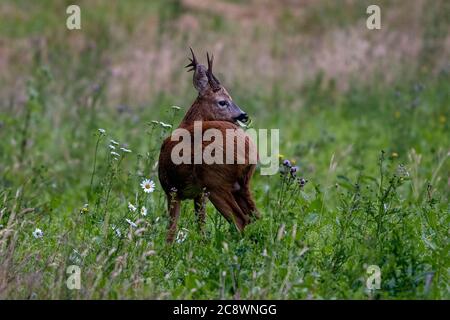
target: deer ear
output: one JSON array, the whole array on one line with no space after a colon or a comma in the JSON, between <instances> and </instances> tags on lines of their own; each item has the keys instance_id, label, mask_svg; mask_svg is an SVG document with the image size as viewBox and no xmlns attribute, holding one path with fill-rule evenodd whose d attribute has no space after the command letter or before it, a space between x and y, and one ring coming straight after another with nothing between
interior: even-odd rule
<instances>
[{"instance_id":1,"label":"deer ear","mask_svg":"<svg viewBox=\"0 0 450 320\"><path fill-rule=\"evenodd\" d=\"M193 84L194 86L201 95L204 93L207 88L209 84L206 67L203 65L199 64L195 69L193 77Z\"/></svg>"}]
</instances>

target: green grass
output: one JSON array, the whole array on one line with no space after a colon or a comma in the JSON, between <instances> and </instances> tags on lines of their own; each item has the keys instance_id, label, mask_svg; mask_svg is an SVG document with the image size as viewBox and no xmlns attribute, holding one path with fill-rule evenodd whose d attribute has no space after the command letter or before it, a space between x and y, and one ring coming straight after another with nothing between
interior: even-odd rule
<instances>
[{"instance_id":1,"label":"green grass","mask_svg":"<svg viewBox=\"0 0 450 320\"><path fill-rule=\"evenodd\" d=\"M252 189L262 217L240 234L209 204L207 210L206 236L198 231L192 202L184 202L178 227L187 237L171 245L165 243L168 219L164 194L157 179L157 160L161 142L171 132L151 120L163 121L176 126L194 98L194 88L176 95L163 92L151 98L147 104L118 107L107 98L108 76L97 84L95 75L104 67L102 56L117 45L106 33L94 51L75 57L63 48L59 38L49 44L51 51L59 53L46 60L36 54L27 74L25 101L22 106L10 105L6 98L1 101L0 128L0 298L76 299L169 298L182 299L449 299L449 228L450 76L448 70L437 72L416 72L387 84L374 77L367 83L351 83L346 91L337 89L335 83L319 75L296 90L286 90L281 83L248 92L245 82L226 83L237 103L252 116L254 128L280 128L280 149L284 159L295 160L299 169L298 176L309 180L303 189L285 173L280 159L281 173L273 176L254 175ZM381 289L370 293L366 288L367 268L370 264L381 267ZM68 290L66 269L70 264L81 267L81 290ZM110 154L110 138L129 149L131 153L120 152L117 161ZM146 195L138 185L146 177L157 182L156 191ZM22 30L5 30L3 36L17 37L32 34L33 24ZM141 8L132 11L122 7L123 17L132 17L123 23L131 27ZM177 1L164 11L168 21L179 14ZM32 233L37 227L43 230L44 236L37 240ZM129 211L128 202L138 207L136 212ZM139 210L144 205L148 216L141 216ZM96 13L106 22L112 17ZM162 9L156 5L150 9L160 13ZM170 107L175 104L180 105L180 112ZM129 225L126 218L136 223L136 228ZM191 77L179 71L183 75L188 83Z\"/></svg>"}]
</instances>

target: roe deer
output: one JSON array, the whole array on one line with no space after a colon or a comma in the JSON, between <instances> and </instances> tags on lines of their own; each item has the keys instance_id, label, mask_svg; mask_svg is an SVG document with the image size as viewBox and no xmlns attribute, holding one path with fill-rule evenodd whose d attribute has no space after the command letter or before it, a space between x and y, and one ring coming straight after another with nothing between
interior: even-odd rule
<instances>
[{"instance_id":1,"label":"roe deer","mask_svg":"<svg viewBox=\"0 0 450 320\"><path fill-rule=\"evenodd\" d=\"M213 58L207 54L208 68L198 62L191 48L192 57L191 62L187 67L192 67L187 71L194 71L193 78L193 84L199 95L185 115L178 128L186 129L193 137L194 127L194 122L201 121L202 127L202 133L209 129L218 129L223 135L222 145L226 145L226 130L233 130L234 134L245 141L245 146L234 148L234 164L222 164L218 163L208 164L202 163L197 165L193 162L187 163L175 164L171 158L172 150L179 142L167 138L162 145L159 160L159 179L167 196L168 208L170 219L168 229L167 242L173 242L176 231L176 225L179 217L181 200L193 199L196 214L202 233L205 220L205 211L206 199L210 200L218 211L230 222L235 224L240 232L251 222L251 217L260 217L249 188L250 180L255 170L256 164L249 161L249 150L256 150L250 137L237 125L238 121L248 122L248 115L236 105L229 94L212 72ZM212 142L210 141L201 141L201 151ZM243 156L243 161L236 161L237 156ZM191 153L191 159L194 159L194 146Z\"/></svg>"}]
</instances>

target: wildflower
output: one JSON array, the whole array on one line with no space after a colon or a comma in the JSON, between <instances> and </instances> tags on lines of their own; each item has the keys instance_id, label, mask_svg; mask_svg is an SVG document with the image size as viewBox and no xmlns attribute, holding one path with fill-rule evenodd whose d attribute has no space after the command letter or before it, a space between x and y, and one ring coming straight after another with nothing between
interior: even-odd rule
<instances>
[{"instance_id":1,"label":"wildflower","mask_svg":"<svg viewBox=\"0 0 450 320\"><path fill-rule=\"evenodd\" d=\"M118 142L112 139L110 139L110 143L117 146L120 144Z\"/></svg>"},{"instance_id":2,"label":"wildflower","mask_svg":"<svg viewBox=\"0 0 450 320\"><path fill-rule=\"evenodd\" d=\"M129 202L128 205L129 210L133 212L135 212L137 209L134 205Z\"/></svg>"},{"instance_id":3,"label":"wildflower","mask_svg":"<svg viewBox=\"0 0 450 320\"><path fill-rule=\"evenodd\" d=\"M88 213L89 211L89 207L88 209L89 204L85 203L87 204L83 204L85 205L81 208L80 213Z\"/></svg>"},{"instance_id":4,"label":"wildflower","mask_svg":"<svg viewBox=\"0 0 450 320\"><path fill-rule=\"evenodd\" d=\"M112 151L111 154L112 155L118 157L121 155L116 152Z\"/></svg>"},{"instance_id":5,"label":"wildflower","mask_svg":"<svg viewBox=\"0 0 450 320\"><path fill-rule=\"evenodd\" d=\"M284 155L282 154L278 154L278 158L282 159L283 157L284 159Z\"/></svg>"},{"instance_id":6,"label":"wildflower","mask_svg":"<svg viewBox=\"0 0 450 320\"><path fill-rule=\"evenodd\" d=\"M291 167L291 162L287 159L283 161L283 165L286 167Z\"/></svg>"},{"instance_id":7,"label":"wildflower","mask_svg":"<svg viewBox=\"0 0 450 320\"><path fill-rule=\"evenodd\" d=\"M101 128L98 129L98 130L100 134L104 135L105 133L106 135L106 130Z\"/></svg>"},{"instance_id":8,"label":"wildflower","mask_svg":"<svg viewBox=\"0 0 450 320\"><path fill-rule=\"evenodd\" d=\"M179 110L182 109L178 106L172 106L171 108L175 110Z\"/></svg>"},{"instance_id":9,"label":"wildflower","mask_svg":"<svg viewBox=\"0 0 450 320\"><path fill-rule=\"evenodd\" d=\"M144 192L147 193L152 193L155 189L155 184L152 180L148 179L144 179L140 184L143 189Z\"/></svg>"},{"instance_id":10,"label":"wildflower","mask_svg":"<svg viewBox=\"0 0 450 320\"><path fill-rule=\"evenodd\" d=\"M410 175L408 171L405 167L405 166L401 164L401 165L398 166L396 172L400 177L401 179L407 177L411 176Z\"/></svg>"},{"instance_id":11,"label":"wildflower","mask_svg":"<svg viewBox=\"0 0 450 320\"><path fill-rule=\"evenodd\" d=\"M119 228L118 228L114 225L112 225L112 228L115 233L117 237L121 237L121 232Z\"/></svg>"},{"instance_id":12,"label":"wildflower","mask_svg":"<svg viewBox=\"0 0 450 320\"><path fill-rule=\"evenodd\" d=\"M296 160L294 159L292 159L291 162L294 166L296 164Z\"/></svg>"},{"instance_id":13,"label":"wildflower","mask_svg":"<svg viewBox=\"0 0 450 320\"><path fill-rule=\"evenodd\" d=\"M126 153L131 153L132 151L128 149L122 147L119 149Z\"/></svg>"},{"instance_id":14,"label":"wildflower","mask_svg":"<svg viewBox=\"0 0 450 320\"><path fill-rule=\"evenodd\" d=\"M33 233L32 233L35 238L38 239L43 237L43 235L44 235L42 230L38 228L36 228Z\"/></svg>"},{"instance_id":15,"label":"wildflower","mask_svg":"<svg viewBox=\"0 0 450 320\"><path fill-rule=\"evenodd\" d=\"M398 157L398 153L394 152L392 154L392 158L397 158Z\"/></svg>"},{"instance_id":16,"label":"wildflower","mask_svg":"<svg viewBox=\"0 0 450 320\"><path fill-rule=\"evenodd\" d=\"M160 125L165 128L172 128L172 125L165 123L161 121L162 122L159 122Z\"/></svg>"},{"instance_id":17,"label":"wildflower","mask_svg":"<svg viewBox=\"0 0 450 320\"><path fill-rule=\"evenodd\" d=\"M290 172L292 176L292 177L296 177L295 176L298 170L298 167L296 166L294 166L290 168Z\"/></svg>"},{"instance_id":18,"label":"wildflower","mask_svg":"<svg viewBox=\"0 0 450 320\"><path fill-rule=\"evenodd\" d=\"M147 208L145 207L141 207L141 210L140 211L142 216L147 216Z\"/></svg>"},{"instance_id":19,"label":"wildflower","mask_svg":"<svg viewBox=\"0 0 450 320\"><path fill-rule=\"evenodd\" d=\"M157 124L155 125L160 124L160 122L156 120L152 120L151 123L153 124Z\"/></svg>"},{"instance_id":20,"label":"wildflower","mask_svg":"<svg viewBox=\"0 0 450 320\"><path fill-rule=\"evenodd\" d=\"M301 189L302 188L306 185L306 183L309 181L303 178L299 178L298 181Z\"/></svg>"},{"instance_id":21,"label":"wildflower","mask_svg":"<svg viewBox=\"0 0 450 320\"><path fill-rule=\"evenodd\" d=\"M82 257L80 253L75 249L73 249L72 252L69 257L69 260L78 265L81 264L82 260Z\"/></svg>"},{"instance_id":22,"label":"wildflower","mask_svg":"<svg viewBox=\"0 0 450 320\"><path fill-rule=\"evenodd\" d=\"M114 145L110 144L109 147L111 150L115 150L116 148Z\"/></svg>"},{"instance_id":23,"label":"wildflower","mask_svg":"<svg viewBox=\"0 0 450 320\"><path fill-rule=\"evenodd\" d=\"M131 227L136 228L137 226L137 224L132 221L131 220L127 218L126 221Z\"/></svg>"},{"instance_id":24,"label":"wildflower","mask_svg":"<svg viewBox=\"0 0 450 320\"><path fill-rule=\"evenodd\" d=\"M184 230L179 230L178 235L177 233L176 241L177 243L181 243L185 241L187 237L187 234L188 230L186 229L182 229Z\"/></svg>"}]
</instances>

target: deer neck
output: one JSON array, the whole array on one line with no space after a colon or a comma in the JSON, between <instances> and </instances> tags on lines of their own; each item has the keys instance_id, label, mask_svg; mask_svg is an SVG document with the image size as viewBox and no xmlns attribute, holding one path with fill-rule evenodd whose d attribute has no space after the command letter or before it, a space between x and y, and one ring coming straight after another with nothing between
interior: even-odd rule
<instances>
[{"instance_id":1,"label":"deer neck","mask_svg":"<svg viewBox=\"0 0 450 320\"><path fill-rule=\"evenodd\" d=\"M184 117L179 127L186 127L190 125L194 124L195 121L210 121L214 119L208 114L205 114L205 113L200 106L200 103L196 100L194 103L187 112Z\"/></svg>"}]
</instances>

